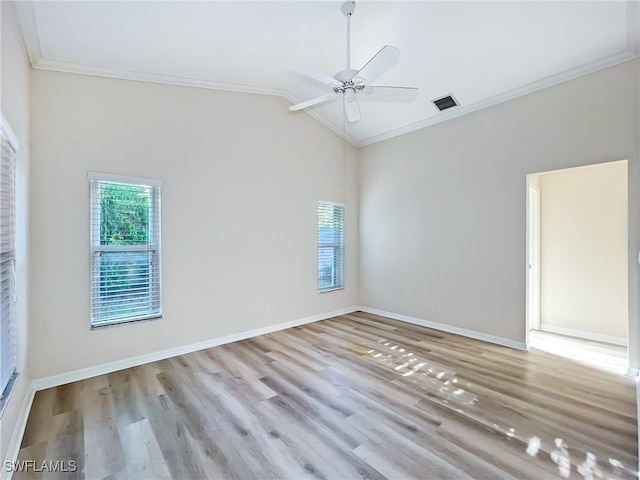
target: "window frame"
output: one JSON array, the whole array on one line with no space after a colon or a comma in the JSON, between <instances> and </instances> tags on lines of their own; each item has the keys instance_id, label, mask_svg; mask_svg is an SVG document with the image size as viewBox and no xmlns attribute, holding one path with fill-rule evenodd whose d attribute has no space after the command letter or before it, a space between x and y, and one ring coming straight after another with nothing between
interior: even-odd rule
<instances>
[{"instance_id":1,"label":"window frame","mask_svg":"<svg viewBox=\"0 0 640 480\"><path fill-rule=\"evenodd\" d=\"M345 269L344 265L345 249L345 222L346 208L344 203L338 202L319 200L316 205L317 219L317 256L316 260L317 272L317 290L318 294L345 289ZM334 214L336 208L341 210L341 221L339 225L341 231L339 235L341 241L329 243L321 243L320 227L320 219L321 207L328 208L333 208ZM322 256L321 251L322 248L329 248L338 249L338 255L333 254L334 263L337 258L337 264L333 263L333 271L338 271L337 279L330 287L321 288L320 284L321 280L320 261Z\"/></svg>"},{"instance_id":2,"label":"window frame","mask_svg":"<svg viewBox=\"0 0 640 480\"><path fill-rule=\"evenodd\" d=\"M92 330L118 325L161 318L163 313L162 290L161 207L161 194L163 182L159 180L97 172L88 172L90 187L89 217L90 229L90 320ZM96 297L95 287L100 284L101 277L99 271L100 265L95 259L105 253L119 253L137 252L147 252L151 254L149 262L149 276L158 279L154 284L149 279L149 293L147 298L157 300L157 307L151 308L145 314L101 320L98 313L101 303L95 301ZM152 188L150 199L149 212L148 243L140 245L102 245L100 232L101 218L100 199L95 197L100 196L100 190L96 187L98 183L103 184L119 184ZM94 216L94 208L97 208L98 216ZM154 294L150 293L153 286Z\"/></svg>"},{"instance_id":3,"label":"window frame","mask_svg":"<svg viewBox=\"0 0 640 480\"><path fill-rule=\"evenodd\" d=\"M19 149L19 143L10 125L2 113L0 113L0 142L6 142L11 151L11 155L9 159L9 181L10 193L7 206L2 201L2 195L0 195L0 209L9 208L10 228L8 243L11 263L9 270L9 291L7 295L9 303L6 307L9 313L6 318L9 337L8 344L9 352L3 351L0 342L0 364L8 363L11 373L6 379L0 377L0 418L1 418L19 376L18 367L17 322L17 285L16 278L17 244L16 240L17 220L16 204L17 200L16 182L17 168L17 153ZM5 169L0 167L0 179L5 173ZM5 310L5 306L0 303L0 310ZM4 326L0 322L0 329ZM0 238L1 242L5 238Z\"/></svg>"}]
</instances>

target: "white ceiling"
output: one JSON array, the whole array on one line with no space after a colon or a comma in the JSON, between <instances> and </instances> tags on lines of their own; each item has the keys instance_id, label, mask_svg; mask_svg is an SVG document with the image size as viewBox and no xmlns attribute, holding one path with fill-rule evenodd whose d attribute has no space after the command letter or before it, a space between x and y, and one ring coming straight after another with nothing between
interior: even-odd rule
<instances>
[{"instance_id":1,"label":"white ceiling","mask_svg":"<svg viewBox=\"0 0 640 480\"><path fill-rule=\"evenodd\" d=\"M426 126L636 57L640 46L638 3L613 1L587 2L574 0L568 2L546 1L470 1L357 2L352 21L352 68L360 68L384 45L394 45L403 52L398 63L374 83L378 84L419 87L419 98L410 104L361 102L362 120L346 124L346 138L358 147ZM91 1L69 2L46 1L42 2L17 2L32 65L38 68L246 92L281 95L296 103L328 92L321 86L293 72L298 71L318 71L332 76L346 66L346 20L340 9L342 2L281 2ZM306 111L335 131L342 132L342 103L335 102ZM430 101L452 93L462 106L440 113Z\"/></svg>"}]
</instances>

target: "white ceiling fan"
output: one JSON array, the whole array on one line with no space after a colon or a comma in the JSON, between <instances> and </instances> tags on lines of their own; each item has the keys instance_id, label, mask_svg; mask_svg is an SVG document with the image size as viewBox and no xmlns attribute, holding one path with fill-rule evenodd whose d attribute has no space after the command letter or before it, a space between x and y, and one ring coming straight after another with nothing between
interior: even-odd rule
<instances>
[{"instance_id":1,"label":"white ceiling fan","mask_svg":"<svg viewBox=\"0 0 640 480\"><path fill-rule=\"evenodd\" d=\"M399 49L393 46L386 45L360 70L351 69L350 62L350 21L355 8L355 2L349 1L343 4L341 9L347 20L347 62L346 69L337 73L333 77L320 73L302 73L328 87L333 91L331 93L290 106L289 110L296 111L334 100L342 96L344 100L345 113L348 121L353 122L360 120L361 116L358 100L402 102L412 102L416 97L419 89L410 87L380 86L373 86L369 84L395 64L401 53Z\"/></svg>"}]
</instances>

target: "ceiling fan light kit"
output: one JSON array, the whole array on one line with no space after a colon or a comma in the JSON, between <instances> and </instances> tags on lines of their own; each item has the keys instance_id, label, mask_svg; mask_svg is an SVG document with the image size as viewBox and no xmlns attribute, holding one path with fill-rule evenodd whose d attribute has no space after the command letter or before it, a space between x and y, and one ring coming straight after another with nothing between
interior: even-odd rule
<instances>
[{"instance_id":1,"label":"ceiling fan light kit","mask_svg":"<svg viewBox=\"0 0 640 480\"><path fill-rule=\"evenodd\" d=\"M303 73L304 75L317 81L329 88L334 92L290 106L288 110L297 111L334 100L342 96L345 114L349 122L359 121L361 117L359 99L374 101L412 102L417 97L418 89L410 87L380 86L374 86L369 84L396 63L401 53L399 49L393 46L386 45L360 70L352 69L350 63L350 21L355 9L355 2L350 1L342 4L341 10L347 20L347 50L346 69L337 73L332 77L318 73Z\"/></svg>"}]
</instances>

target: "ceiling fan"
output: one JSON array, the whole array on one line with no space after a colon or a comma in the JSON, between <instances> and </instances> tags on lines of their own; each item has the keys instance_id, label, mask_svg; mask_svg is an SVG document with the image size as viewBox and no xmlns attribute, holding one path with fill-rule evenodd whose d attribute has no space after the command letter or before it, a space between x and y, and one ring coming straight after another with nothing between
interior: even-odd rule
<instances>
[{"instance_id":1,"label":"ceiling fan","mask_svg":"<svg viewBox=\"0 0 640 480\"><path fill-rule=\"evenodd\" d=\"M395 64L401 53L399 49L393 46L386 45L360 70L351 69L350 62L350 21L355 8L355 2L349 1L342 5L341 10L347 19L347 60L346 69L337 73L333 77L320 73L302 73L332 89L331 93L290 106L289 110L296 111L334 100L343 95L345 112L348 121L353 122L360 120L361 116L358 100L405 102L412 102L416 97L419 89L410 87L380 86L373 86L369 84Z\"/></svg>"}]
</instances>

